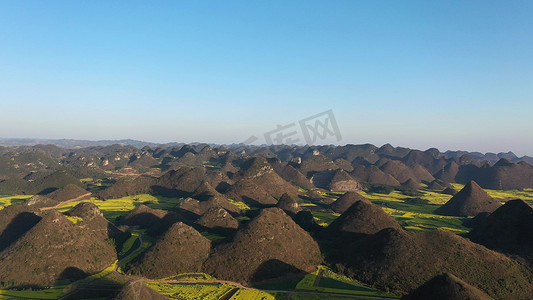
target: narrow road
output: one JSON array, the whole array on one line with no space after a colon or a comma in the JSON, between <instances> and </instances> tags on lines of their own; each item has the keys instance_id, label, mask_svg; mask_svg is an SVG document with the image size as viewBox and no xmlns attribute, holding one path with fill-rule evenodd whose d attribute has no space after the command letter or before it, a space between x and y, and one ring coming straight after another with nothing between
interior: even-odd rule
<instances>
[{"instance_id":1,"label":"narrow road","mask_svg":"<svg viewBox=\"0 0 533 300\"><path fill-rule=\"evenodd\" d=\"M290 290L292 291L286 290L262 290L260 291L268 292L272 292L287 293L291 295L294 294L318 295L340 296L345 297L351 297L361 299L361 298L366 299L392 300L398 300L399 298L382 297L378 296L357 295L357 294L338 293L324 292L307 291L299 290Z\"/></svg>"},{"instance_id":2,"label":"narrow road","mask_svg":"<svg viewBox=\"0 0 533 300\"><path fill-rule=\"evenodd\" d=\"M323 271L321 268L318 273L316 278L315 279L313 286L316 287L318 287L323 276Z\"/></svg>"},{"instance_id":3,"label":"narrow road","mask_svg":"<svg viewBox=\"0 0 533 300\"><path fill-rule=\"evenodd\" d=\"M75 198L74 198L61 202L55 206L49 207L40 208L41 211L51 210L52 209L56 209L64 205L65 204L72 202L81 200L86 197L91 195L93 193L88 192L88 193L82 195Z\"/></svg>"},{"instance_id":4,"label":"narrow road","mask_svg":"<svg viewBox=\"0 0 533 300\"><path fill-rule=\"evenodd\" d=\"M118 270L120 266L120 264L131 257L136 254L136 252L141 250L143 245L143 243L142 234L139 234L139 239L140 243L138 247L128 255L117 262L114 269L112 273L119 276L128 276L124 274L119 272Z\"/></svg>"}]
</instances>

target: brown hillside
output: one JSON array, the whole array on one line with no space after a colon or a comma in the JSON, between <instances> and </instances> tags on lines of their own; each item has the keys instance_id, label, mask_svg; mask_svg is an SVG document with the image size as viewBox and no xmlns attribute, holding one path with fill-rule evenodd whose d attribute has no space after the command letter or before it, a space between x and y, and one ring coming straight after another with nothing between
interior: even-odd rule
<instances>
[{"instance_id":1,"label":"brown hillside","mask_svg":"<svg viewBox=\"0 0 533 300\"><path fill-rule=\"evenodd\" d=\"M279 197L284 193L288 193L291 195L297 195L297 188L283 179L275 172L273 168L264 157L254 157L246 160L240 171L236 175L237 178L247 179L263 189L269 194L275 197Z\"/></svg>"},{"instance_id":2,"label":"brown hillside","mask_svg":"<svg viewBox=\"0 0 533 300\"><path fill-rule=\"evenodd\" d=\"M310 180L314 186L324 189L329 189L330 187L329 186L335 174L334 170L329 169L327 170L319 171L313 173Z\"/></svg>"},{"instance_id":3,"label":"brown hillside","mask_svg":"<svg viewBox=\"0 0 533 300\"><path fill-rule=\"evenodd\" d=\"M25 202L26 205L31 206L35 208L49 207L57 205L59 202L42 195L35 195L30 198L28 198Z\"/></svg>"},{"instance_id":4,"label":"brown hillside","mask_svg":"<svg viewBox=\"0 0 533 300\"><path fill-rule=\"evenodd\" d=\"M78 225L74 224L63 215L53 210L47 214L33 227L9 247L0 253L0 279L4 288L22 286L38 286L42 287L49 286L55 281L62 278L78 279L90 274L97 273L112 264L116 259L116 254L114 246Z\"/></svg>"},{"instance_id":5,"label":"brown hillside","mask_svg":"<svg viewBox=\"0 0 533 300\"><path fill-rule=\"evenodd\" d=\"M31 183L32 189L36 192L27 192L30 194L37 194L35 193L43 194L66 186L70 184L78 185L78 186L82 187L83 185L79 180L68 172L64 170L59 170L61 171L56 171L50 174L41 179L38 179Z\"/></svg>"},{"instance_id":6,"label":"brown hillside","mask_svg":"<svg viewBox=\"0 0 533 300\"><path fill-rule=\"evenodd\" d=\"M206 212L209 209L213 207L219 207L223 208L227 211L234 216L237 216L241 214L241 210L235 205L231 203L224 197L212 197L208 199L208 200L200 202L200 206L202 209L202 214Z\"/></svg>"},{"instance_id":7,"label":"brown hillside","mask_svg":"<svg viewBox=\"0 0 533 300\"><path fill-rule=\"evenodd\" d=\"M177 191L183 193L192 193L201 185L204 180L206 176L205 168L201 167L181 167L177 170L172 170L162 175L157 181L155 185L161 189L172 190Z\"/></svg>"},{"instance_id":8,"label":"brown hillside","mask_svg":"<svg viewBox=\"0 0 533 300\"><path fill-rule=\"evenodd\" d=\"M446 188L441 192L444 194L451 195L453 196L457 194L459 192L453 188L448 187Z\"/></svg>"},{"instance_id":9,"label":"brown hillside","mask_svg":"<svg viewBox=\"0 0 533 300\"><path fill-rule=\"evenodd\" d=\"M358 191L362 190L362 186L353 178L345 171L341 169L334 170L334 174L328 186L329 190L332 191L342 192L351 191Z\"/></svg>"},{"instance_id":10,"label":"brown hillside","mask_svg":"<svg viewBox=\"0 0 533 300\"><path fill-rule=\"evenodd\" d=\"M465 216L474 216L482 212L492 212L502 205L490 196L474 181L470 181L464 188L443 205L436 210L435 213L443 215L467 217Z\"/></svg>"},{"instance_id":11,"label":"brown hillside","mask_svg":"<svg viewBox=\"0 0 533 300\"><path fill-rule=\"evenodd\" d=\"M20 238L25 233L38 223L41 219L40 212L34 208L23 204L15 204L0 210L0 251L4 250L11 244Z\"/></svg>"},{"instance_id":12,"label":"brown hillside","mask_svg":"<svg viewBox=\"0 0 533 300\"><path fill-rule=\"evenodd\" d=\"M68 200L80 197L88 193L88 191L76 185L72 184L69 184L65 186L45 195L47 197L58 202L62 202Z\"/></svg>"},{"instance_id":13,"label":"brown hillside","mask_svg":"<svg viewBox=\"0 0 533 300\"><path fill-rule=\"evenodd\" d=\"M178 212L186 218L190 220L194 220L196 219L205 212L200 206L200 201L189 197L190 198L183 199L176 207Z\"/></svg>"},{"instance_id":14,"label":"brown hillside","mask_svg":"<svg viewBox=\"0 0 533 300\"><path fill-rule=\"evenodd\" d=\"M158 293L152 289L147 286L143 279L138 279L127 282L121 289L118 295L113 300L168 300L169 298L163 295Z\"/></svg>"},{"instance_id":15,"label":"brown hillside","mask_svg":"<svg viewBox=\"0 0 533 300\"><path fill-rule=\"evenodd\" d=\"M178 204L177 209L179 213L190 220L195 220L200 216L206 213L207 210L211 208L215 208L219 207L223 208L231 214L236 216L240 214L240 209L236 206L232 204L225 198L211 197L210 199L205 201L201 201L191 198L187 198L183 200Z\"/></svg>"},{"instance_id":16,"label":"brown hillside","mask_svg":"<svg viewBox=\"0 0 533 300\"><path fill-rule=\"evenodd\" d=\"M435 180L428 184L428 189L433 190L439 191L443 191L445 188L444 186L440 184L438 180Z\"/></svg>"},{"instance_id":17,"label":"brown hillside","mask_svg":"<svg viewBox=\"0 0 533 300\"><path fill-rule=\"evenodd\" d=\"M405 295L433 277L443 272L452 273L497 299L527 299L533 297L533 275L529 269L506 256L483 247L447 231L427 231L415 234L401 230L388 228L344 248L346 255L342 258L356 279L386 290Z\"/></svg>"},{"instance_id":18,"label":"brown hillside","mask_svg":"<svg viewBox=\"0 0 533 300\"><path fill-rule=\"evenodd\" d=\"M338 236L345 233L356 234L362 234L367 235L376 233L381 230L387 228L394 228L399 230L403 230L399 223L382 209L364 198L357 201L353 204L329 225L324 232L325 235L334 236Z\"/></svg>"},{"instance_id":19,"label":"brown hillside","mask_svg":"<svg viewBox=\"0 0 533 300\"><path fill-rule=\"evenodd\" d=\"M398 182L403 183L411 179L417 182L420 182L420 180L412 171L412 170L400 161L394 160L389 160L381 166L381 170L385 173L390 175L395 178Z\"/></svg>"},{"instance_id":20,"label":"brown hillside","mask_svg":"<svg viewBox=\"0 0 533 300\"><path fill-rule=\"evenodd\" d=\"M369 201L367 199L357 192L353 191L350 191L345 193L341 196L334 202L329 205L329 208L336 212L341 214L345 212L351 206L358 201L366 200Z\"/></svg>"},{"instance_id":21,"label":"brown hillside","mask_svg":"<svg viewBox=\"0 0 533 300\"><path fill-rule=\"evenodd\" d=\"M334 160L334 163L340 168L347 172L351 172L355 169L354 168L349 161L346 160L341 158L338 158Z\"/></svg>"},{"instance_id":22,"label":"brown hillside","mask_svg":"<svg viewBox=\"0 0 533 300\"><path fill-rule=\"evenodd\" d=\"M489 300L493 299L479 289L472 286L451 274L445 273L444 274L440 274L434 277L407 295L401 298L403 300L425 300L429 299L436 300L455 300L459 299L464 300Z\"/></svg>"},{"instance_id":23,"label":"brown hillside","mask_svg":"<svg viewBox=\"0 0 533 300\"><path fill-rule=\"evenodd\" d=\"M76 224L98 237L99 239L104 240L108 238L114 238L123 233L117 227L104 218L103 214L97 206L92 203L87 202L83 202L78 204L74 207L65 213L65 215L78 217L82 219Z\"/></svg>"},{"instance_id":24,"label":"brown hillside","mask_svg":"<svg viewBox=\"0 0 533 300\"><path fill-rule=\"evenodd\" d=\"M221 192L225 192L227 189L234 181L230 179L229 178L226 174L221 172L217 170L208 170L206 174L206 179L212 187L214 187L217 191Z\"/></svg>"},{"instance_id":25,"label":"brown hillside","mask_svg":"<svg viewBox=\"0 0 533 300\"><path fill-rule=\"evenodd\" d=\"M417 164L425 168L429 173L433 174L442 168L447 162L442 158L439 150L434 148L427 150L423 152L418 150L411 150L402 160L406 165L412 167Z\"/></svg>"},{"instance_id":26,"label":"brown hillside","mask_svg":"<svg viewBox=\"0 0 533 300\"><path fill-rule=\"evenodd\" d=\"M137 195L142 194L151 193L151 187L155 182L155 178L143 177L139 177L137 178L122 178L115 183L109 187L97 193L97 197L104 199L114 199L121 198L127 196Z\"/></svg>"},{"instance_id":27,"label":"brown hillside","mask_svg":"<svg viewBox=\"0 0 533 300\"><path fill-rule=\"evenodd\" d=\"M304 155L303 159L297 167L301 173L308 177L310 177L314 172L318 172L326 170L331 169L331 170L339 168L332 160L325 156L319 153L315 152L312 154L308 154Z\"/></svg>"},{"instance_id":28,"label":"brown hillside","mask_svg":"<svg viewBox=\"0 0 533 300\"><path fill-rule=\"evenodd\" d=\"M276 205L276 207L280 208L290 215L294 215L298 213L301 209L296 199L285 193L281 197Z\"/></svg>"},{"instance_id":29,"label":"brown hillside","mask_svg":"<svg viewBox=\"0 0 533 300\"><path fill-rule=\"evenodd\" d=\"M280 208L268 208L262 210L259 215L247 224L245 228L238 231L231 242L215 247L214 252L206 262L205 270L220 279L234 280L243 283L258 282L266 279L280 277L286 273L309 269L321 261L320 249L311 236L300 227L287 215Z\"/></svg>"},{"instance_id":30,"label":"brown hillside","mask_svg":"<svg viewBox=\"0 0 533 300\"><path fill-rule=\"evenodd\" d=\"M394 186L398 186L401 184L395 178L390 175L385 173L380 169L376 166L357 166L351 174L355 179L361 182L365 182L375 184L380 184Z\"/></svg>"},{"instance_id":31,"label":"brown hillside","mask_svg":"<svg viewBox=\"0 0 533 300\"><path fill-rule=\"evenodd\" d=\"M479 184L485 188L494 189L502 189L506 190L528 188L533 188L533 166L525 162L514 163L502 157L493 167L489 166L481 168L476 180L480 183Z\"/></svg>"},{"instance_id":32,"label":"brown hillside","mask_svg":"<svg viewBox=\"0 0 533 300\"><path fill-rule=\"evenodd\" d=\"M135 167L145 167L145 168L149 167L153 167L159 165L160 163L148 153L143 153L141 154L137 154L131 157L129 163L130 166Z\"/></svg>"},{"instance_id":33,"label":"brown hillside","mask_svg":"<svg viewBox=\"0 0 533 300\"><path fill-rule=\"evenodd\" d=\"M421 185L412 179L411 178L402 184L402 188L403 187L410 190L416 190L414 191L421 189L422 187Z\"/></svg>"},{"instance_id":34,"label":"brown hillside","mask_svg":"<svg viewBox=\"0 0 533 300\"><path fill-rule=\"evenodd\" d=\"M468 236L474 242L484 245L489 248L502 252L520 255L533 263L533 208L523 201L519 199L509 201L491 214L474 227Z\"/></svg>"},{"instance_id":35,"label":"brown hillside","mask_svg":"<svg viewBox=\"0 0 533 300\"><path fill-rule=\"evenodd\" d=\"M162 278L183 273L201 271L203 263L207 258L209 254L211 246L210 241L193 228L181 222L178 222L171 226L164 234L140 259L132 268L130 273L137 274L141 274L149 278Z\"/></svg>"},{"instance_id":36,"label":"brown hillside","mask_svg":"<svg viewBox=\"0 0 533 300\"><path fill-rule=\"evenodd\" d=\"M440 170L439 170L433 175L437 178L445 182L452 183L452 182L456 182L456 178L459 172L460 167L456 162L452 161L446 165Z\"/></svg>"},{"instance_id":37,"label":"brown hillside","mask_svg":"<svg viewBox=\"0 0 533 300\"><path fill-rule=\"evenodd\" d=\"M256 206L269 205L275 205L277 202L277 200L271 196L271 195L252 181L247 179L242 179L238 181L228 189L225 195L229 198L246 203L250 205Z\"/></svg>"},{"instance_id":38,"label":"brown hillside","mask_svg":"<svg viewBox=\"0 0 533 300\"><path fill-rule=\"evenodd\" d=\"M293 218L296 223L305 230L309 232L318 232L322 230L322 226L318 225L311 212L306 210L302 210L296 214Z\"/></svg>"},{"instance_id":39,"label":"brown hillside","mask_svg":"<svg viewBox=\"0 0 533 300\"><path fill-rule=\"evenodd\" d=\"M284 164L278 159L269 159L270 163L278 175L286 181L298 186L306 189L310 189L314 187L310 180L303 174L297 169L290 165Z\"/></svg>"},{"instance_id":40,"label":"brown hillside","mask_svg":"<svg viewBox=\"0 0 533 300\"><path fill-rule=\"evenodd\" d=\"M158 209L153 209L143 204L141 204L126 214L121 220L121 224L132 226L138 226L145 229L159 224L163 218L167 215L167 211L162 210Z\"/></svg>"},{"instance_id":41,"label":"brown hillside","mask_svg":"<svg viewBox=\"0 0 533 300\"><path fill-rule=\"evenodd\" d=\"M225 197L220 193L212 186L206 181L203 181L195 190L193 193L193 197L196 199L201 200L207 200L212 197Z\"/></svg>"},{"instance_id":42,"label":"brown hillside","mask_svg":"<svg viewBox=\"0 0 533 300\"><path fill-rule=\"evenodd\" d=\"M212 230L216 232L227 233L233 232L235 230L239 227L239 222L224 209L220 207L211 207L195 222L199 225Z\"/></svg>"},{"instance_id":43,"label":"brown hillside","mask_svg":"<svg viewBox=\"0 0 533 300\"><path fill-rule=\"evenodd\" d=\"M436 179L431 175L431 174L429 171L419 164L415 164L411 166L411 170L416 177L418 179L422 181L430 182Z\"/></svg>"},{"instance_id":44,"label":"brown hillside","mask_svg":"<svg viewBox=\"0 0 533 300\"><path fill-rule=\"evenodd\" d=\"M153 236L157 236L164 232L173 224L179 221L184 221L185 219L183 216L173 211L168 211L157 209L153 209L143 204L141 204L129 212L120 220L120 224L131 226L139 226L139 228L148 229L146 233Z\"/></svg>"}]
</instances>

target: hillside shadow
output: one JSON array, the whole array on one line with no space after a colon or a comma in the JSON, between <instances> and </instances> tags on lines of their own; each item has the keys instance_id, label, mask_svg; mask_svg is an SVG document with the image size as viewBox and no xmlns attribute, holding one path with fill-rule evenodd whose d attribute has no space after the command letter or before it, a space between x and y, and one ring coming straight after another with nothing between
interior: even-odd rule
<instances>
[{"instance_id":1,"label":"hillside shadow","mask_svg":"<svg viewBox=\"0 0 533 300\"><path fill-rule=\"evenodd\" d=\"M256 270L252 276L251 281L255 283L261 283L282 277L286 277L301 276L306 274L306 272L296 267L276 259L272 259L262 263Z\"/></svg>"},{"instance_id":2,"label":"hillside shadow","mask_svg":"<svg viewBox=\"0 0 533 300\"><path fill-rule=\"evenodd\" d=\"M0 251L2 251L8 247L17 240L24 234L36 225L42 218L30 212L22 212L13 218L13 219L6 227L4 231L0 235Z\"/></svg>"},{"instance_id":3,"label":"hillside shadow","mask_svg":"<svg viewBox=\"0 0 533 300\"><path fill-rule=\"evenodd\" d=\"M225 193L231 186L230 184L224 181L222 181L215 187L215 191L216 190L221 193Z\"/></svg>"},{"instance_id":4,"label":"hillside shadow","mask_svg":"<svg viewBox=\"0 0 533 300\"><path fill-rule=\"evenodd\" d=\"M263 204L250 197L244 195L242 196L241 197L243 202L251 206L258 208L266 208L275 206L275 204Z\"/></svg>"},{"instance_id":5,"label":"hillside shadow","mask_svg":"<svg viewBox=\"0 0 533 300\"><path fill-rule=\"evenodd\" d=\"M161 235L169 229L173 224L181 221L182 222L188 225L191 223L178 213L173 211L169 211L160 221L155 224L149 228L148 228L146 232L147 234L155 237Z\"/></svg>"},{"instance_id":6,"label":"hillside shadow","mask_svg":"<svg viewBox=\"0 0 533 300\"><path fill-rule=\"evenodd\" d=\"M66 267L61 273L58 278L58 280L66 280L75 281L80 280L86 278L89 274L86 273L80 269L75 267Z\"/></svg>"},{"instance_id":7,"label":"hillside shadow","mask_svg":"<svg viewBox=\"0 0 533 300\"><path fill-rule=\"evenodd\" d=\"M228 236L232 236L236 233L238 229L217 226L213 227L212 228L203 226L198 224L195 224L195 226L193 226L197 231L202 232L206 231L208 232L227 237Z\"/></svg>"},{"instance_id":8,"label":"hillside shadow","mask_svg":"<svg viewBox=\"0 0 533 300\"><path fill-rule=\"evenodd\" d=\"M306 210L302 210L292 217L295 223L308 232L316 234L320 232L323 228L323 227L317 224L311 212Z\"/></svg>"},{"instance_id":9,"label":"hillside shadow","mask_svg":"<svg viewBox=\"0 0 533 300\"><path fill-rule=\"evenodd\" d=\"M113 299L117 296L121 289L123 284L119 282L113 280L107 277L104 277L93 281L85 282L82 280L81 282L73 284L71 292L61 299L69 300L86 299Z\"/></svg>"},{"instance_id":10,"label":"hillside shadow","mask_svg":"<svg viewBox=\"0 0 533 300\"><path fill-rule=\"evenodd\" d=\"M320 250L328 264L334 265L338 263L344 263L346 259L351 257L350 251L371 236L371 234L366 234L346 232L333 232L329 230L323 230L314 236L319 246Z\"/></svg>"},{"instance_id":11,"label":"hillside shadow","mask_svg":"<svg viewBox=\"0 0 533 300\"><path fill-rule=\"evenodd\" d=\"M142 212L130 217L127 221L123 220L122 221L123 224L131 226L138 226L142 229L146 229L150 227L158 224L161 222L161 218L152 213L146 212Z\"/></svg>"},{"instance_id":12,"label":"hillside shadow","mask_svg":"<svg viewBox=\"0 0 533 300\"><path fill-rule=\"evenodd\" d=\"M192 196L192 194L193 193L180 190L168 188L162 186L156 185L151 185L150 188L152 192L151 194L158 195L169 198L186 198Z\"/></svg>"}]
</instances>

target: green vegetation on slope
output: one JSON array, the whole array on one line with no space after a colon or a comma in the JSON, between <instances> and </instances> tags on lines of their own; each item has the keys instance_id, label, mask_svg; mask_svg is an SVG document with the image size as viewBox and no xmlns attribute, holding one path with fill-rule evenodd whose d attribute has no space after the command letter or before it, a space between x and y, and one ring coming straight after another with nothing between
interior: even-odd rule
<instances>
[{"instance_id":1,"label":"green vegetation on slope","mask_svg":"<svg viewBox=\"0 0 533 300\"><path fill-rule=\"evenodd\" d=\"M27 199L32 197L34 195L16 195L14 196L0 196L0 209L2 209L7 206L14 205L12 204L24 203Z\"/></svg>"},{"instance_id":2,"label":"green vegetation on slope","mask_svg":"<svg viewBox=\"0 0 533 300\"><path fill-rule=\"evenodd\" d=\"M162 294L170 297L174 299L185 299L187 300L192 299L217 300L236 287L228 284L210 283L171 283L151 282L147 282L147 286Z\"/></svg>"},{"instance_id":3,"label":"green vegetation on slope","mask_svg":"<svg viewBox=\"0 0 533 300\"><path fill-rule=\"evenodd\" d=\"M313 272L306 275L296 286L296 290L306 290L327 293L350 294L364 296L389 297L394 298L399 296L374 289L362 283L342 275L337 274L327 267L321 265ZM318 286L314 286L315 282L317 279L319 272L322 272L322 276L320 279Z\"/></svg>"}]
</instances>

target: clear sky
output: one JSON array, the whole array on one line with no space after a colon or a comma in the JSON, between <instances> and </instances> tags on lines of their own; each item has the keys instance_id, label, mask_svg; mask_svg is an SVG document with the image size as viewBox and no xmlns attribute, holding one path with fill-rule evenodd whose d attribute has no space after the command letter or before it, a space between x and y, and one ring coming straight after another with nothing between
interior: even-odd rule
<instances>
[{"instance_id":1,"label":"clear sky","mask_svg":"<svg viewBox=\"0 0 533 300\"><path fill-rule=\"evenodd\" d=\"M334 112L342 137L340 144L355 143L391 144L421 149L460 150L488 152L513 151L519 155L533 155L533 1L270 1L0 1L0 137L103 139L131 138L156 142L205 142L226 143L241 142L255 134L263 142L263 133L330 109Z\"/></svg>"}]
</instances>

